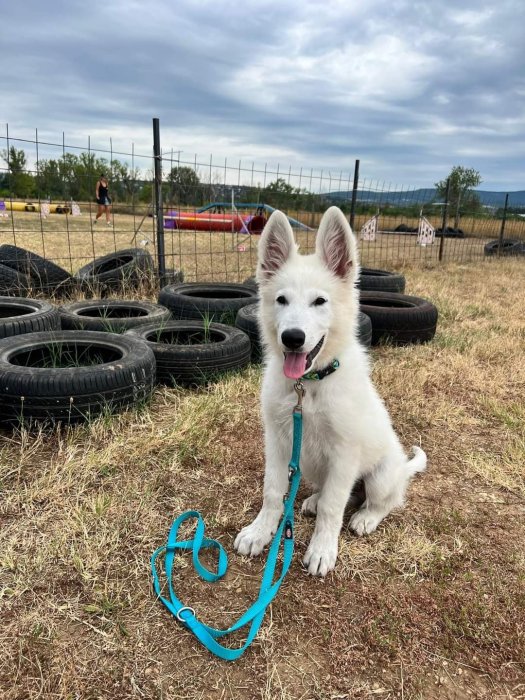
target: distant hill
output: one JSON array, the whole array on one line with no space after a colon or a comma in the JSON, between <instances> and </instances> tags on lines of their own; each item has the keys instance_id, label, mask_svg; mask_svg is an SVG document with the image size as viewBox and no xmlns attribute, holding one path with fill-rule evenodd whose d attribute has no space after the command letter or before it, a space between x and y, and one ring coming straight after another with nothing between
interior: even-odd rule
<instances>
[{"instance_id":1,"label":"distant hill","mask_svg":"<svg viewBox=\"0 0 525 700\"><path fill-rule=\"evenodd\" d=\"M382 191L362 190L357 190L357 201L364 203L390 204L401 206L420 205L432 202L437 199L436 189L432 188L421 188L413 190ZM506 193L479 190L475 190L482 205L498 208L504 206ZM525 190L509 193L509 207L525 207ZM352 192L347 191L339 191L326 194L326 198L335 203L342 201L350 201Z\"/></svg>"}]
</instances>

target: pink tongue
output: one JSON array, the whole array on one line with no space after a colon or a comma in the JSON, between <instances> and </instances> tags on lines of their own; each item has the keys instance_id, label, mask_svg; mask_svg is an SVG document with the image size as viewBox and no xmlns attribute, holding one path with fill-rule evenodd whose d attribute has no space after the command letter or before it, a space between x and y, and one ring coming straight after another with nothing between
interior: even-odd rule
<instances>
[{"instance_id":1,"label":"pink tongue","mask_svg":"<svg viewBox=\"0 0 525 700\"><path fill-rule=\"evenodd\" d=\"M297 379L302 377L305 372L307 359L307 353L286 352L285 354L284 365L284 373L287 378Z\"/></svg>"}]
</instances>

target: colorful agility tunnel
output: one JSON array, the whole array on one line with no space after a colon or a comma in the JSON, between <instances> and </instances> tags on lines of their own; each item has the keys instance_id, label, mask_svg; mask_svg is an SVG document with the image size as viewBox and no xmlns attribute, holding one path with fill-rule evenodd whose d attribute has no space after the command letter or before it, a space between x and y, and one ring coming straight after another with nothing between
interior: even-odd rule
<instances>
[{"instance_id":1,"label":"colorful agility tunnel","mask_svg":"<svg viewBox=\"0 0 525 700\"><path fill-rule=\"evenodd\" d=\"M239 203L235 206L227 202L213 202L198 209L191 211L168 211L164 216L164 227L168 229L182 229L200 231L213 231L232 232L251 234L261 234L269 216L275 209L266 203ZM288 220L292 226L304 230L311 230L310 227L289 216ZM256 214L240 214L238 209L250 210Z\"/></svg>"},{"instance_id":2,"label":"colorful agility tunnel","mask_svg":"<svg viewBox=\"0 0 525 700\"><path fill-rule=\"evenodd\" d=\"M28 201L25 202L8 200L4 202L5 210L32 212L41 212L41 203L38 201L34 202ZM71 213L71 206L64 204L48 204L49 209L49 213L66 214ZM42 202L43 204L47 204L47 202Z\"/></svg>"},{"instance_id":3,"label":"colorful agility tunnel","mask_svg":"<svg viewBox=\"0 0 525 700\"><path fill-rule=\"evenodd\" d=\"M203 212L196 212L168 211L164 216L164 228L169 229L181 229L201 231L209 231L234 232L250 234L260 234L262 231L266 222L266 217L259 215L245 215L234 212L212 213L207 211Z\"/></svg>"}]
</instances>

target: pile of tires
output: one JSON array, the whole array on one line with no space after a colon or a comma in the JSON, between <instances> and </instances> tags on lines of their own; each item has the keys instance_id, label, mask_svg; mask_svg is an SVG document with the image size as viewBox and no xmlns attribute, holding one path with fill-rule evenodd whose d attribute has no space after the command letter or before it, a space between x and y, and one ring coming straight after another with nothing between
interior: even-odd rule
<instances>
[{"instance_id":1,"label":"pile of tires","mask_svg":"<svg viewBox=\"0 0 525 700\"><path fill-rule=\"evenodd\" d=\"M406 280L402 274L379 269L365 267L361 269L358 285L360 292L360 311L370 319L371 327L370 343L374 346L386 342L398 345L427 342L433 338L436 331L438 314L437 309L431 302L418 297L405 295Z\"/></svg>"},{"instance_id":2,"label":"pile of tires","mask_svg":"<svg viewBox=\"0 0 525 700\"><path fill-rule=\"evenodd\" d=\"M404 293L406 282L405 277L401 274L380 269L363 267L360 271L358 282L359 289L369 291L378 291Z\"/></svg>"},{"instance_id":3,"label":"pile of tires","mask_svg":"<svg viewBox=\"0 0 525 700\"><path fill-rule=\"evenodd\" d=\"M149 399L156 384L193 386L214 380L222 374L261 360L262 350L258 322L258 291L253 277L244 284L208 284L176 282L161 288L157 303L101 298L63 304L58 308L49 302L26 297L0 296L0 422L41 421L74 423L132 407ZM405 278L400 274L364 267L360 277L359 341L366 346L387 342L398 344L428 342L436 332L437 308L426 300L405 295ZM144 281L142 275L154 269L151 255L142 249L130 249L102 257L82 269L75 279L39 256L14 246L0 246L0 282L5 271L10 281L43 291L77 283L102 291L132 287Z\"/></svg>"},{"instance_id":4,"label":"pile of tires","mask_svg":"<svg viewBox=\"0 0 525 700\"><path fill-rule=\"evenodd\" d=\"M170 311L161 305L149 302L99 299L64 304L58 308L47 301L3 295L0 304L0 423L31 423L35 421L73 423L128 409L149 399L157 382L172 385L194 386L215 380L223 373L241 369L251 361L251 345L248 336L237 328L201 319L172 320Z\"/></svg>"},{"instance_id":5,"label":"pile of tires","mask_svg":"<svg viewBox=\"0 0 525 700\"><path fill-rule=\"evenodd\" d=\"M489 242L484 246L484 252L485 256L490 256L503 255L508 256L525 254L525 242L517 239L503 239L501 242L497 239Z\"/></svg>"},{"instance_id":6,"label":"pile of tires","mask_svg":"<svg viewBox=\"0 0 525 700\"><path fill-rule=\"evenodd\" d=\"M436 331L438 316L437 308L430 301L417 297L391 292L382 292L362 291L360 295L360 309L370 318L372 325L372 345L377 345L386 342L397 345L428 342L434 337Z\"/></svg>"},{"instance_id":7,"label":"pile of tires","mask_svg":"<svg viewBox=\"0 0 525 700\"><path fill-rule=\"evenodd\" d=\"M79 269L73 276L63 268L38 254L20 247L8 244L0 245L0 295L19 295L41 293L53 297L65 297L80 289L87 296L104 296L110 292L120 292L136 289L143 285L151 285L154 275L154 266L152 257L148 251L142 248L132 248L120 250L97 258ZM164 282L174 284L183 282L183 272L178 270L170 269L165 272Z\"/></svg>"}]
</instances>

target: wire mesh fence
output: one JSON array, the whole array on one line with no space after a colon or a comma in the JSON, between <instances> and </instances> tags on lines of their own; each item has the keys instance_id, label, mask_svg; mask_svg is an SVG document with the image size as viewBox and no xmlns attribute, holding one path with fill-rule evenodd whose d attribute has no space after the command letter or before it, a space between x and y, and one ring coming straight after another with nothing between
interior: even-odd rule
<instances>
[{"instance_id":1,"label":"wire mesh fence","mask_svg":"<svg viewBox=\"0 0 525 700\"><path fill-rule=\"evenodd\" d=\"M6 127L0 141L0 244L10 243L43 256L75 274L84 265L105 254L131 248L145 248L153 254L159 271L182 270L187 281L241 281L254 273L258 238L273 209L286 211L302 252L313 252L317 227L324 211L335 203L349 216L359 240L362 264L371 267L393 267L453 260L467 262L509 252L525 253L525 203L499 192L482 198L468 194L459 202L432 189L404 187L357 176L358 161L350 163L347 171L320 170L187 155L181 151L161 149L159 140L150 153L138 152L133 143L128 150L114 150L111 139L105 148L96 147L88 137L83 144L71 144L64 135L56 141L41 139L37 130L32 138L20 138ZM95 201L101 174L107 178L111 203L107 205Z\"/></svg>"}]
</instances>

